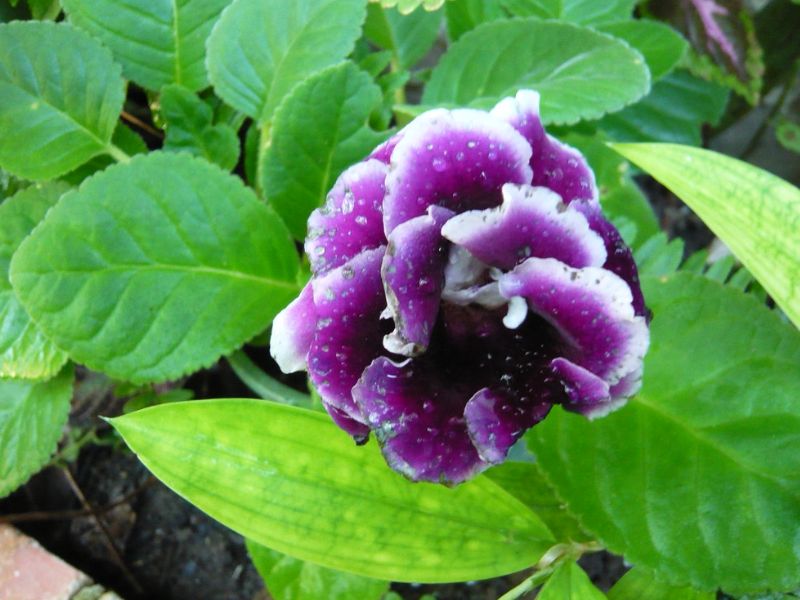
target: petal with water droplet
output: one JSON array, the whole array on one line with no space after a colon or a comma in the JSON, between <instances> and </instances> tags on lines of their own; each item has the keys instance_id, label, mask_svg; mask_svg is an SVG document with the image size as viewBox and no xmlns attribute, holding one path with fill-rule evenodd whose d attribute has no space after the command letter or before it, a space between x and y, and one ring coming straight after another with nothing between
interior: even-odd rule
<instances>
[{"instance_id":1,"label":"petal with water droplet","mask_svg":"<svg viewBox=\"0 0 800 600\"><path fill-rule=\"evenodd\" d=\"M306 357L314 335L316 319L316 311L313 300L313 293L311 283L307 283L298 297L276 316L273 322L270 343L270 352L284 374L307 369Z\"/></svg>"}]
</instances>

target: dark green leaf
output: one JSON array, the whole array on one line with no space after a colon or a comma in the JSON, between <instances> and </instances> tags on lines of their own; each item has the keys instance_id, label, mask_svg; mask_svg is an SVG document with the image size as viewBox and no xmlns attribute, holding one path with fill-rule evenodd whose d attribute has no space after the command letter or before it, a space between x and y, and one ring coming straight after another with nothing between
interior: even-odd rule
<instances>
[{"instance_id":1,"label":"dark green leaf","mask_svg":"<svg viewBox=\"0 0 800 600\"><path fill-rule=\"evenodd\" d=\"M401 69L409 68L416 64L431 48L438 37L441 20L441 12L416 11L407 15L402 15L395 9L383 8L376 4L369 4L364 28L364 35L371 41L380 47L393 52L397 65Z\"/></svg>"},{"instance_id":2,"label":"dark green leaf","mask_svg":"<svg viewBox=\"0 0 800 600\"><path fill-rule=\"evenodd\" d=\"M611 589L608 593L608 600L715 600L717 596L715 592L701 592L688 587L673 587L657 580L651 572L640 567L634 567L625 574Z\"/></svg>"},{"instance_id":3,"label":"dark green leaf","mask_svg":"<svg viewBox=\"0 0 800 600\"><path fill-rule=\"evenodd\" d=\"M596 29L624 40L641 53L644 57L654 81L659 79L668 73L678 64L685 53L688 45L681 35L671 28L658 22L649 20L626 20L598 25Z\"/></svg>"},{"instance_id":4,"label":"dark green leaf","mask_svg":"<svg viewBox=\"0 0 800 600\"><path fill-rule=\"evenodd\" d=\"M122 122L119 121L112 137L112 144L129 156L145 153L148 149L141 137ZM73 186L77 186L85 179L91 175L108 167L116 162L110 155L102 154L94 157L76 169L59 178Z\"/></svg>"},{"instance_id":5,"label":"dark green leaf","mask_svg":"<svg viewBox=\"0 0 800 600\"><path fill-rule=\"evenodd\" d=\"M615 21L629 18L637 0L605 0L601 2L594 0L500 0L501 4L513 15L526 17L533 16L545 19L555 19L589 25Z\"/></svg>"},{"instance_id":6,"label":"dark green leaf","mask_svg":"<svg viewBox=\"0 0 800 600\"><path fill-rule=\"evenodd\" d=\"M506 16L500 4L496 1L476 0L452 0L445 3L445 11L448 35L453 42L457 40L465 33L486 22L497 20Z\"/></svg>"}]
</instances>

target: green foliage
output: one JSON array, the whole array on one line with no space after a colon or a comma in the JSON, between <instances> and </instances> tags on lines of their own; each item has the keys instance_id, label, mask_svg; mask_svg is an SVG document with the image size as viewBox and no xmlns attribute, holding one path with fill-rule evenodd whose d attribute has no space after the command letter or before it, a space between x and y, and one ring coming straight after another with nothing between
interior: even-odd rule
<instances>
[{"instance_id":1,"label":"green foliage","mask_svg":"<svg viewBox=\"0 0 800 600\"><path fill-rule=\"evenodd\" d=\"M465 33L483 23L505 17L505 13L499 2L486 2L482 0L453 0L445 3L445 11L448 36L453 42L457 40Z\"/></svg>"},{"instance_id":2,"label":"green foliage","mask_svg":"<svg viewBox=\"0 0 800 600\"><path fill-rule=\"evenodd\" d=\"M608 0L601 2L594 0L498 0L512 15L525 17L533 16L545 19L556 19L581 24L592 25L626 19L630 17L637 0Z\"/></svg>"},{"instance_id":3,"label":"green foliage","mask_svg":"<svg viewBox=\"0 0 800 600\"><path fill-rule=\"evenodd\" d=\"M537 89L542 95L542 119L548 123L574 123L581 119L598 118L606 113L618 110L644 96L649 90L649 73L641 55L623 42L590 29L564 23L544 22L534 19L514 19L486 23L462 36L448 51L434 70L423 96L423 104L450 103L486 107L522 88Z\"/></svg>"},{"instance_id":4,"label":"green foliage","mask_svg":"<svg viewBox=\"0 0 800 600\"><path fill-rule=\"evenodd\" d=\"M401 15L396 9L387 9L375 4L369 4L367 14L367 19L364 26L364 34L366 38L380 47L391 51L398 67L404 69L412 67L429 51L438 37L441 20L441 13L424 11L417 11L407 15Z\"/></svg>"},{"instance_id":5,"label":"green foliage","mask_svg":"<svg viewBox=\"0 0 800 600\"><path fill-rule=\"evenodd\" d=\"M581 567L575 561L565 561L559 565L545 583L537 596L537 600L603 600L606 596L595 587Z\"/></svg>"},{"instance_id":6,"label":"green foliage","mask_svg":"<svg viewBox=\"0 0 800 600\"><path fill-rule=\"evenodd\" d=\"M166 484L218 520L256 542L300 559L376 579L437 582L484 578L512 572L536 563L553 542L551 534L534 513L487 478L478 478L452 489L437 484L411 483L387 467L374 442L360 448L324 414L258 400L215 400L203 402L162 405L112 420L113 424L147 467ZM236 495L223 492L235 488Z\"/></svg>"},{"instance_id":7,"label":"green foliage","mask_svg":"<svg viewBox=\"0 0 800 600\"><path fill-rule=\"evenodd\" d=\"M754 298L701 277L686 273L645 280L645 296L654 315L651 325L651 348L645 360L644 389L621 410L595 422L557 409L529 433L528 439L549 481L586 529L612 551L624 554L627 560L653 571L668 584L693 586L706 592L720 587L730 592L796 588L800 582L800 557L791 549L800 535L800 458L795 450L800 437L800 334Z\"/></svg>"},{"instance_id":8,"label":"green foliage","mask_svg":"<svg viewBox=\"0 0 800 600\"><path fill-rule=\"evenodd\" d=\"M225 358L239 378L254 392L262 398L294 406L310 408L312 403L310 396L297 391L270 377L255 364L243 350L238 350Z\"/></svg>"},{"instance_id":9,"label":"green foliage","mask_svg":"<svg viewBox=\"0 0 800 600\"><path fill-rule=\"evenodd\" d=\"M303 0L272 2L260 0L235 0L224 12L208 40L208 75L218 95L231 106L262 123L268 122L281 101L295 86L316 71L339 62L351 52L365 17L365 5L363 0Z\"/></svg>"},{"instance_id":10,"label":"green foliage","mask_svg":"<svg viewBox=\"0 0 800 600\"><path fill-rule=\"evenodd\" d=\"M39 22L15 22L0 25L0 132L0 167L22 178L40 180L55 178L77 167L96 155L110 151L109 145L124 98L125 86L118 66L112 62L111 54L98 42L68 25Z\"/></svg>"},{"instance_id":11,"label":"green foliage","mask_svg":"<svg viewBox=\"0 0 800 600\"><path fill-rule=\"evenodd\" d=\"M445 0L370 0L368 1L376 3L386 8L395 8L403 15L407 15L411 13L421 6L425 11L434 11L441 7L445 2Z\"/></svg>"},{"instance_id":12,"label":"green foliage","mask_svg":"<svg viewBox=\"0 0 800 600\"><path fill-rule=\"evenodd\" d=\"M21 302L44 332L78 362L116 378L138 382L168 380L208 365L265 328L274 316L296 293L297 256L284 225L240 181L203 161L184 155L153 153L110 168L86 181L77 191L68 193L17 251L11 263L11 282Z\"/></svg>"},{"instance_id":13,"label":"green foliage","mask_svg":"<svg viewBox=\"0 0 800 600\"><path fill-rule=\"evenodd\" d=\"M715 600L717 596L715 592L702 592L686 587L674 587L657 580L651 571L638 567L634 567L625 574L611 589L608 593L608 600Z\"/></svg>"},{"instance_id":14,"label":"green foliage","mask_svg":"<svg viewBox=\"0 0 800 600\"><path fill-rule=\"evenodd\" d=\"M663 24L649 20L626 20L598 25L595 29L624 40L641 53L647 64L654 82L671 71L680 62L688 47L687 42L673 29Z\"/></svg>"}]
</instances>

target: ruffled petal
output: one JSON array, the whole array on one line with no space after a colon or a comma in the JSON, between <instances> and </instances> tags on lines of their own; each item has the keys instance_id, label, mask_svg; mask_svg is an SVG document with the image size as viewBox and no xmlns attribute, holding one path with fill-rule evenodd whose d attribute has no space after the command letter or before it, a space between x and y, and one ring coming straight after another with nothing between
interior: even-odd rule
<instances>
[{"instance_id":1,"label":"ruffled petal","mask_svg":"<svg viewBox=\"0 0 800 600\"><path fill-rule=\"evenodd\" d=\"M467 433L463 410L469 396L461 386L446 380L434 370L424 368L413 359L397 364L381 356L371 363L353 390L353 395L367 422L381 445L382 451L389 465L412 480L452 484L460 483L488 467L488 463L481 460Z\"/></svg>"},{"instance_id":2,"label":"ruffled petal","mask_svg":"<svg viewBox=\"0 0 800 600\"><path fill-rule=\"evenodd\" d=\"M352 418L345 412L323 401L324 407L336 425L354 438L355 442L359 445L366 443L368 439L370 431L369 427L363 423Z\"/></svg>"},{"instance_id":3,"label":"ruffled petal","mask_svg":"<svg viewBox=\"0 0 800 600\"><path fill-rule=\"evenodd\" d=\"M467 109L452 110L436 109L422 114L403 130L403 136L392 153L390 171L386 181L387 191L384 207L384 225L387 235L403 222L423 214L431 204L438 204L456 212L497 206L501 200L500 189L504 183L531 183L530 155L532 149L522 136L504 121L492 117L486 112Z\"/></svg>"},{"instance_id":4,"label":"ruffled petal","mask_svg":"<svg viewBox=\"0 0 800 600\"><path fill-rule=\"evenodd\" d=\"M376 159L388 165L395 147L403 137L403 132L401 131L394 135L374 149L372 153L369 155L368 159Z\"/></svg>"},{"instance_id":5,"label":"ruffled petal","mask_svg":"<svg viewBox=\"0 0 800 600\"><path fill-rule=\"evenodd\" d=\"M611 401L611 391L608 383L590 371L562 357L552 360L551 365L556 373L561 379L568 397L568 401L564 403L566 409L581 413L589 417L596 411L603 411Z\"/></svg>"},{"instance_id":6,"label":"ruffled petal","mask_svg":"<svg viewBox=\"0 0 800 600\"><path fill-rule=\"evenodd\" d=\"M440 233L442 226L455 213L437 206L430 206L426 214L403 223L391 233L387 250L383 260L381 271L389 308L395 323L395 330L384 339L384 346L391 352L407 356L414 356L424 351L428 345L439 308L441 294L444 284L444 271L447 264L447 241L442 238Z\"/></svg>"},{"instance_id":7,"label":"ruffled petal","mask_svg":"<svg viewBox=\"0 0 800 600\"><path fill-rule=\"evenodd\" d=\"M465 248L479 260L492 266L507 270L529 257L554 258L576 268L603 265L607 257L603 239L589 227L586 217L570 205L565 205L556 193L546 188L507 184L502 187L503 202L499 207L488 209L464 212L450 220L442 230L442 235L456 244Z\"/></svg>"},{"instance_id":8,"label":"ruffled petal","mask_svg":"<svg viewBox=\"0 0 800 600\"><path fill-rule=\"evenodd\" d=\"M350 167L340 175L328 196L324 206L312 212L308 221L308 235L305 242L305 250L311 263L312 271L316 274L324 273L343 264L364 250L387 244L382 222L382 204L385 192L385 180L388 169L387 165L376 160L368 160Z\"/></svg>"},{"instance_id":9,"label":"ruffled petal","mask_svg":"<svg viewBox=\"0 0 800 600\"><path fill-rule=\"evenodd\" d=\"M351 391L364 369L382 350L382 338L387 332L387 322L380 319L380 314L386 305L380 274L380 266L386 247L382 247L365 251L344 264L313 280L313 296L317 314L316 332L308 354L308 369L311 380L325 403L339 410L352 420L363 422L359 411L353 401Z\"/></svg>"},{"instance_id":10,"label":"ruffled petal","mask_svg":"<svg viewBox=\"0 0 800 600\"><path fill-rule=\"evenodd\" d=\"M529 90L521 90L512 98L505 98L494 107L490 114L512 125L529 143L533 150L530 163L533 171L533 185L546 187L554 191L568 204L576 199L598 201L598 192L594 174L583 156L580 152L546 133L541 121L539 109L539 93Z\"/></svg>"},{"instance_id":11,"label":"ruffled petal","mask_svg":"<svg viewBox=\"0 0 800 600\"><path fill-rule=\"evenodd\" d=\"M308 282L298 297L276 316L272 325L270 344L270 352L280 369L285 373L305 370L307 366L306 358L314 336L317 317L313 299L312 283Z\"/></svg>"}]
</instances>

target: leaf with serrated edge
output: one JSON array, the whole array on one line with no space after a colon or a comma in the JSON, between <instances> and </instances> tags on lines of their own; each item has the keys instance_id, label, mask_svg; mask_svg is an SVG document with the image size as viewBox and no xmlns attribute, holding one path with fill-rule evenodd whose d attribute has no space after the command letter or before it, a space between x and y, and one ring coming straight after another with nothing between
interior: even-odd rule
<instances>
[{"instance_id":1,"label":"leaf with serrated edge","mask_svg":"<svg viewBox=\"0 0 800 600\"><path fill-rule=\"evenodd\" d=\"M601 2L594 0L500 0L501 4L514 16L534 16L546 19L555 19L582 24L597 24L629 18L637 0L605 0Z\"/></svg>"},{"instance_id":2,"label":"leaf with serrated edge","mask_svg":"<svg viewBox=\"0 0 800 600\"><path fill-rule=\"evenodd\" d=\"M624 40L639 51L644 57L654 81L669 73L680 61L688 48L688 43L673 29L661 23L650 20L630 20L620 21L598 25L596 29Z\"/></svg>"},{"instance_id":3,"label":"leaf with serrated edge","mask_svg":"<svg viewBox=\"0 0 800 600\"><path fill-rule=\"evenodd\" d=\"M119 66L114 64L110 52L92 38L68 25L45 22L13 22L0 25L0 132L0 167L19 177L32 180L52 179L74 169L96 155L107 152L124 99L125 89Z\"/></svg>"},{"instance_id":4,"label":"leaf with serrated edge","mask_svg":"<svg viewBox=\"0 0 800 600\"><path fill-rule=\"evenodd\" d=\"M534 565L553 542L551 534L533 512L486 478L480 477L451 489L437 484L411 483L388 467L374 442L360 448L324 414L259 400L228 399L161 405L112 420L112 424L148 468L176 492L219 521L248 538L286 554L335 569L384 580L428 582L455 581L493 577Z\"/></svg>"},{"instance_id":5,"label":"leaf with serrated edge","mask_svg":"<svg viewBox=\"0 0 800 600\"><path fill-rule=\"evenodd\" d=\"M366 12L364 0L302 0L271 2L260 0L235 0L225 11L209 37L207 62L209 77L217 94L232 106L262 123L269 121L275 109L292 88L316 71L339 62L351 52L359 36Z\"/></svg>"},{"instance_id":6,"label":"leaf with serrated edge","mask_svg":"<svg viewBox=\"0 0 800 600\"><path fill-rule=\"evenodd\" d=\"M630 570L608 591L608 600L716 600L716 592L701 592L688 587L675 587L667 585L655 578L652 572L640 567L635 567Z\"/></svg>"},{"instance_id":7,"label":"leaf with serrated edge","mask_svg":"<svg viewBox=\"0 0 800 600\"><path fill-rule=\"evenodd\" d=\"M558 409L526 436L550 483L587 530L609 549L639 566L654 570L659 578L672 585L690 585L702 591L721 589L734 594L767 589L792 589L800 586L800 477L800 455L797 451L800 434L800 334L754 298L700 276L680 273L667 277L643 279L645 296L654 316L651 326L651 348L646 358L643 389L625 408L594 422Z\"/></svg>"},{"instance_id":8,"label":"leaf with serrated edge","mask_svg":"<svg viewBox=\"0 0 800 600\"><path fill-rule=\"evenodd\" d=\"M559 565L545 583L537 596L537 600L605 600L605 595L594 586L584 570L575 561L568 561Z\"/></svg>"},{"instance_id":9,"label":"leaf with serrated edge","mask_svg":"<svg viewBox=\"0 0 800 600\"><path fill-rule=\"evenodd\" d=\"M614 149L647 172L681 198L728 247L762 285L796 325L800 327L800 236L800 189L768 172L738 160L705 149L669 144L613 144Z\"/></svg>"},{"instance_id":10,"label":"leaf with serrated edge","mask_svg":"<svg viewBox=\"0 0 800 600\"><path fill-rule=\"evenodd\" d=\"M437 12L417 11L407 15L400 14L395 9L383 8L376 4L369 4L364 28L364 35L368 40L385 49L391 50L400 68L410 68L430 50L438 37L441 21L441 14Z\"/></svg>"},{"instance_id":11,"label":"leaf with serrated edge","mask_svg":"<svg viewBox=\"0 0 800 600\"><path fill-rule=\"evenodd\" d=\"M571 124L583 119L598 118L604 114L618 110L642 97L649 91L650 81L649 71L640 53L620 40L585 27L559 22L544 22L537 19L517 19L488 22L463 35L447 52L434 70L422 99L423 104L455 103L485 108L525 87L540 92L542 118L547 123Z\"/></svg>"},{"instance_id":12,"label":"leaf with serrated edge","mask_svg":"<svg viewBox=\"0 0 800 600\"><path fill-rule=\"evenodd\" d=\"M49 378L57 374L67 360L67 355L45 336L31 319L16 297L8 277L8 267L13 254L23 240L69 187L65 183L53 182L29 187L0 204L0 377L11 377L33 379Z\"/></svg>"},{"instance_id":13,"label":"leaf with serrated edge","mask_svg":"<svg viewBox=\"0 0 800 600\"><path fill-rule=\"evenodd\" d=\"M274 315L297 294L298 257L284 225L239 179L204 161L187 155L155 152L109 168L85 181L77 191L67 193L15 253L11 265L11 281L18 298L44 332L78 362L116 378L137 382L173 379L208 365L264 329Z\"/></svg>"}]
</instances>

